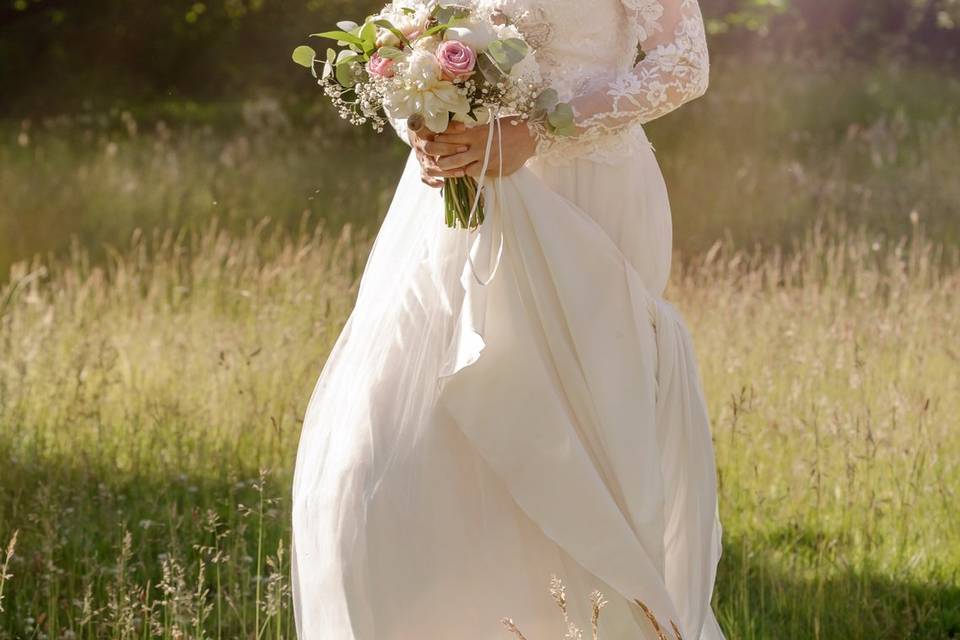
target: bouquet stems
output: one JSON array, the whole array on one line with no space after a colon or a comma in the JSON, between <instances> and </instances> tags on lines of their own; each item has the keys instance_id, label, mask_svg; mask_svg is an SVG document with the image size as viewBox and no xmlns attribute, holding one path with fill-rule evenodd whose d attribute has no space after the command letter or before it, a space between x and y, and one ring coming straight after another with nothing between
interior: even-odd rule
<instances>
[{"instance_id":1,"label":"bouquet stems","mask_svg":"<svg viewBox=\"0 0 960 640\"><path fill-rule=\"evenodd\" d=\"M445 206L445 222L449 228L475 229L482 225L485 219L485 202L481 193L476 210L471 218L471 212L477 199L478 184L473 177L464 177L462 178L450 178L445 180L443 191Z\"/></svg>"}]
</instances>

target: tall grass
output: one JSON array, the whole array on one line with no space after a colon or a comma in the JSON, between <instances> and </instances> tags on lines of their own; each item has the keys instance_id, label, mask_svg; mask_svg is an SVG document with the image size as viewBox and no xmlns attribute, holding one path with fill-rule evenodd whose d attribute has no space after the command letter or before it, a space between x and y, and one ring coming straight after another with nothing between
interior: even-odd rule
<instances>
[{"instance_id":1,"label":"tall grass","mask_svg":"<svg viewBox=\"0 0 960 640\"><path fill-rule=\"evenodd\" d=\"M209 224L201 233L135 234L128 247L98 264L79 248L65 258L18 263L0 297L0 538L18 536L2 588L0 638L287 638L293 635L288 589L288 491L301 416L313 382L350 308L370 235L307 231L290 235L263 224L236 235ZM960 636L960 537L955 508L960 480L960 260L955 252L929 240L918 223L903 241L839 227L810 229L791 251L742 252L724 243L678 270L670 294L690 320L714 418L726 543L716 599L721 622L732 639L935 640Z\"/></svg>"},{"instance_id":2,"label":"tall grass","mask_svg":"<svg viewBox=\"0 0 960 640\"><path fill-rule=\"evenodd\" d=\"M287 497L300 422L312 385L351 307L375 225L390 196L405 150L398 142L347 130L322 108L257 99L243 105L156 105L0 123L0 550L0 638L291 638ZM960 79L941 70L860 67L836 63L718 60L709 96L649 127L671 187L681 255L670 293L685 312L696 340L714 421L726 542L717 595L717 610L730 639L927 640L960 637L960 536L955 507L960 479L960 186Z\"/></svg>"},{"instance_id":3,"label":"tall grass","mask_svg":"<svg viewBox=\"0 0 960 640\"><path fill-rule=\"evenodd\" d=\"M234 230L267 216L295 230L305 212L329 225L376 226L399 174L406 148L391 135L376 137L338 122L315 88L304 81L304 103L255 98L244 104L198 105L130 105L105 112L87 111L48 118L0 122L0 273L12 262L50 251L65 252L73 236L101 257L103 244L122 245L133 229L201 228L213 217ZM949 242L960 243L960 184L954 173L960 161L960 76L948 69L865 67L833 60L776 62L755 58L726 59L718 54L708 96L648 127L667 175L675 207L678 246L687 253L703 252L726 233L738 244L780 245L818 218L834 217L897 236L910 231L909 214L917 212L929 230Z\"/></svg>"}]
</instances>

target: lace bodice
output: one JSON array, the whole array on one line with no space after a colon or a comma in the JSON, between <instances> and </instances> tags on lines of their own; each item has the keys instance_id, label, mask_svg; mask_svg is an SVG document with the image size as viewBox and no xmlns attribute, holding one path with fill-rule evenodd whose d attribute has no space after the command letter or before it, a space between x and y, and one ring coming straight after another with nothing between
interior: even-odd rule
<instances>
[{"instance_id":1,"label":"lace bodice","mask_svg":"<svg viewBox=\"0 0 960 640\"><path fill-rule=\"evenodd\" d=\"M545 80L558 91L561 100L573 104L578 133L571 137L556 137L541 129L537 130L539 140L538 155L547 162L562 162L578 156L613 163L649 144L641 125L664 115L704 93L708 85L709 61L703 20L697 0L472 0L478 4L490 4L505 14L517 25L534 48Z\"/></svg>"},{"instance_id":2,"label":"lace bodice","mask_svg":"<svg viewBox=\"0 0 960 640\"><path fill-rule=\"evenodd\" d=\"M557 138L539 130L539 154L550 161L586 155L596 160L613 162L636 151L638 145L648 145L641 125L664 115L704 93L708 85L709 61L703 21L697 0L502 0L506 12L517 11L517 21L525 32L531 33L541 66L551 85L558 89L562 100L572 102L579 134L568 138Z\"/></svg>"}]
</instances>

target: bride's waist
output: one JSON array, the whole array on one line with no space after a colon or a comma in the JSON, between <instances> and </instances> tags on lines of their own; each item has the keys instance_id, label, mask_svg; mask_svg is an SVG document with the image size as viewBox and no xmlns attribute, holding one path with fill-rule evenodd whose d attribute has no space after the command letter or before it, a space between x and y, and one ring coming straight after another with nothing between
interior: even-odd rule
<instances>
[{"instance_id":1,"label":"bride's waist","mask_svg":"<svg viewBox=\"0 0 960 640\"><path fill-rule=\"evenodd\" d=\"M558 139L541 154L541 159L547 164L567 164L576 160L587 160L603 164L620 164L631 158L640 158L648 154L652 155L653 148L641 123L637 122L612 130L603 130L563 139Z\"/></svg>"}]
</instances>

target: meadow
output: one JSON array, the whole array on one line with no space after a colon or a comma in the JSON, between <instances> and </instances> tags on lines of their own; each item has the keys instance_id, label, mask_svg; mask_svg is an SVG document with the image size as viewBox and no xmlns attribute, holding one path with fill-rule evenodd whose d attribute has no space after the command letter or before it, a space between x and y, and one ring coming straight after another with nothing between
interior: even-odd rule
<instances>
[{"instance_id":1,"label":"meadow","mask_svg":"<svg viewBox=\"0 0 960 640\"><path fill-rule=\"evenodd\" d=\"M391 142L349 132L307 107L262 100L231 107L159 105L4 124L0 140L0 268L9 268L0 295L0 548L0 638L290 638L288 489L303 410L321 366L349 313L373 234L405 149ZM695 340L714 424L726 544L714 604L730 640L960 639L960 536L955 507L960 489L960 185L960 82L926 70L797 64L720 67L710 97L650 128L674 195L679 256L668 296L683 310Z\"/></svg>"}]
</instances>

